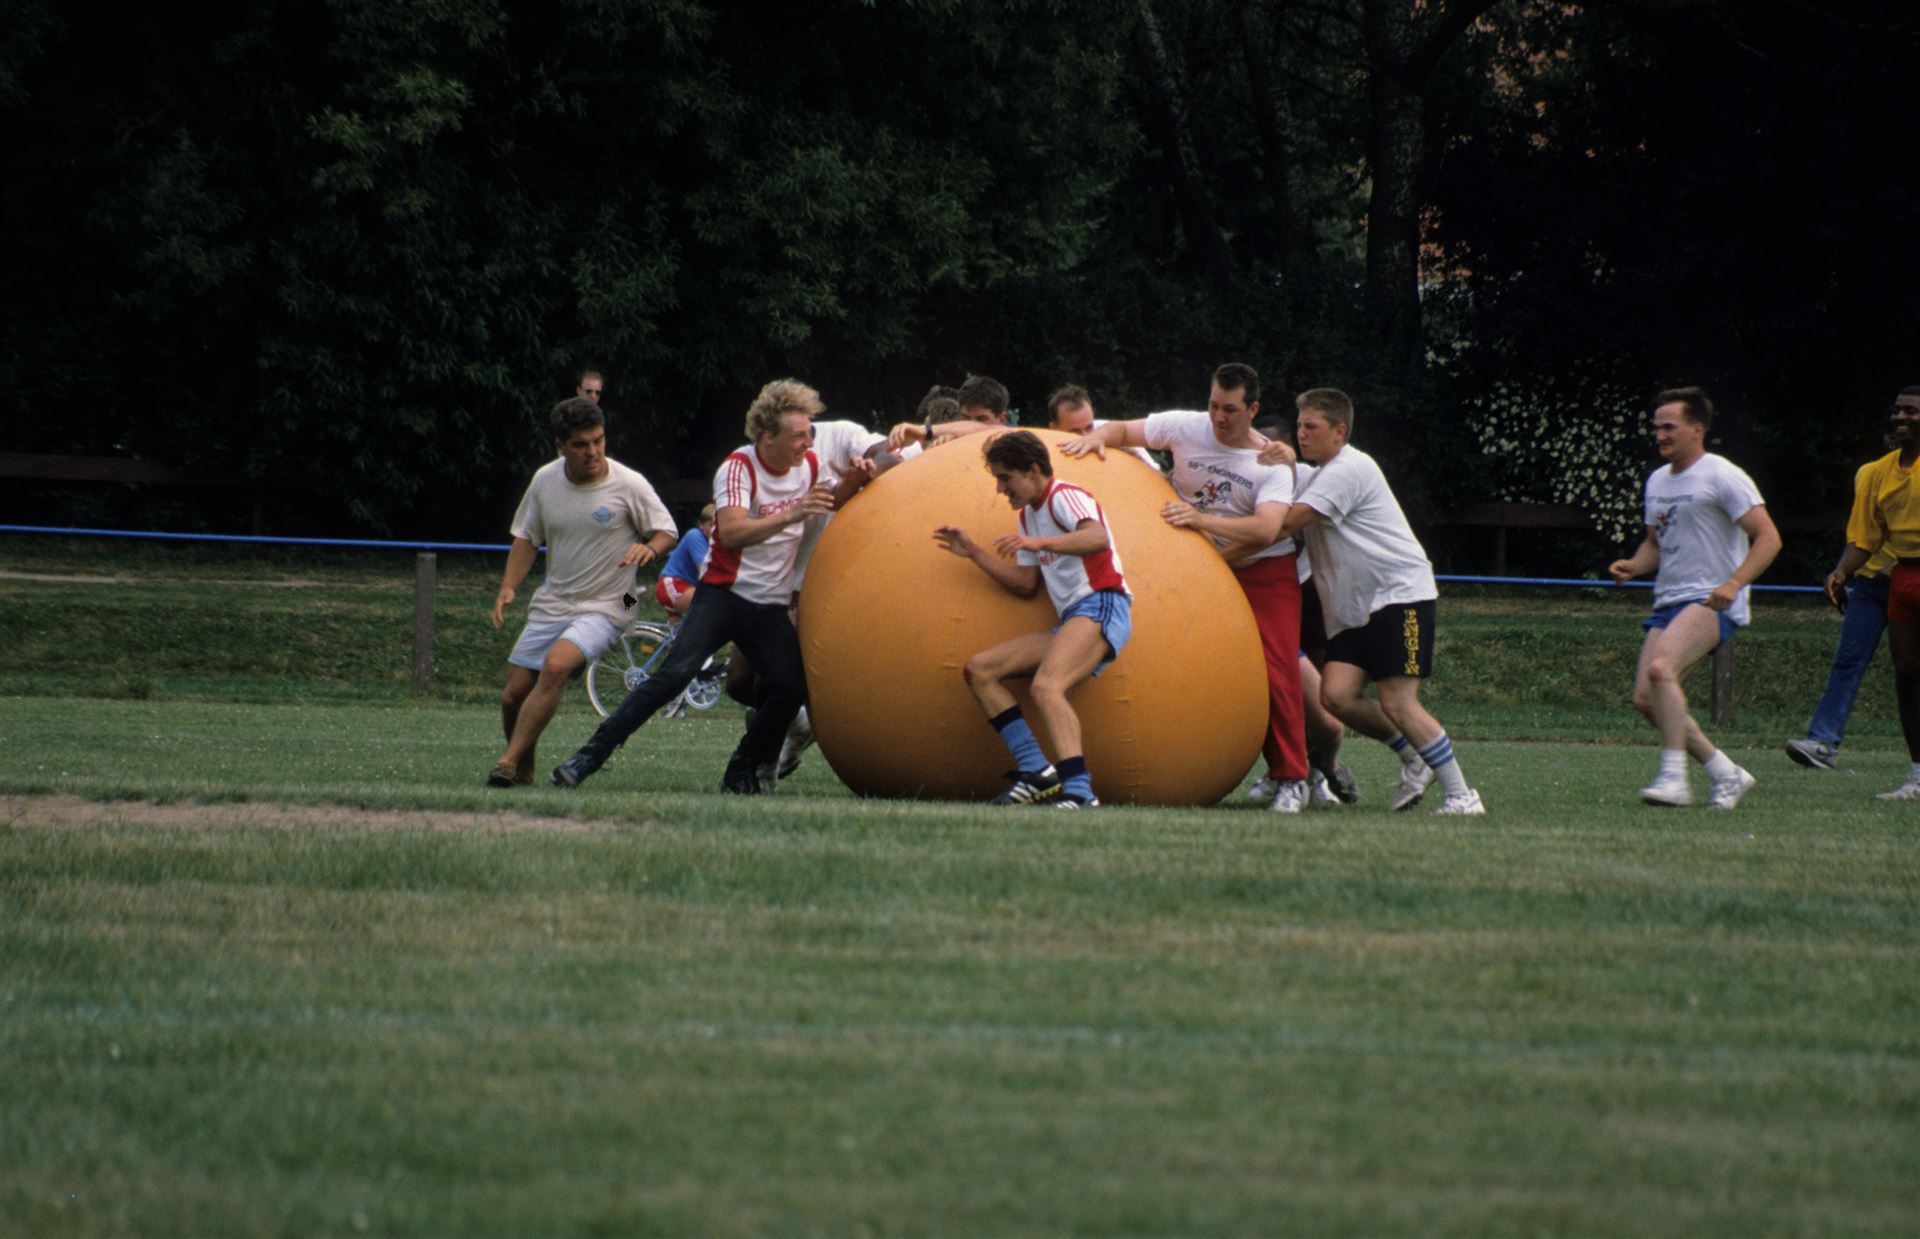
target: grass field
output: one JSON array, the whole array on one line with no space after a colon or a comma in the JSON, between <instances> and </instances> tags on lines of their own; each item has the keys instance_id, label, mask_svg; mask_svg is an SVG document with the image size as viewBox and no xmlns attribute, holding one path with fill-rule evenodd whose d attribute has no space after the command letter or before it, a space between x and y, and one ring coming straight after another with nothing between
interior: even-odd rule
<instances>
[{"instance_id":1,"label":"grass field","mask_svg":"<svg viewBox=\"0 0 1920 1239\"><path fill-rule=\"evenodd\" d=\"M487 793L476 785L494 751L499 636L474 621L493 584L481 566L448 571L438 697L405 699L406 593L349 561L132 558L113 585L21 579L82 574L0 543L0 714L0 1235L1472 1234L1911 1235L1920 1203L1920 834L1911 808L1870 799L1905 773L1885 697L1864 697L1845 772L1813 775L1788 764L1776 744L1803 725L1834 631L1815 608L1763 607L1729 744L1762 782L1738 812L1645 809L1632 801L1654 760L1616 678L1627 612L1603 597L1524 607L1494 596L1448 606L1440 701L1492 816L1465 822L1381 811L1392 759L1375 745L1349 746L1368 795L1361 805L1280 821L1250 805L1076 815L853 799L814 756L777 796L745 802L709 793L740 722L731 709L651 725L586 789ZM583 738L592 721L577 693L548 736L550 760ZM312 634L358 648L311 664L278 652Z\"/></svg>"}]
</instances>

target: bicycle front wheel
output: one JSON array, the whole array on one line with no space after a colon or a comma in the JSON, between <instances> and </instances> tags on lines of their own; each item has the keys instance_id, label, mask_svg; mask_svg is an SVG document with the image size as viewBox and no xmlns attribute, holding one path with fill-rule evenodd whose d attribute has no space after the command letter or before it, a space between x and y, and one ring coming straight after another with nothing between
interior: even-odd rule
<instances>
[{"instance_id":1,"label":"bicycle front wheel","mask_svg":"<svg viewBox=\"0 0 1920 1239\"><path fill-rule=\"evenodd\" d=\"M604 717L617 707L629 692L647 679L656 666L671 637L671 629L650 621L637 621L587 667L585 679L588 697L598 714Z\"/></svg>"}]
</instances>

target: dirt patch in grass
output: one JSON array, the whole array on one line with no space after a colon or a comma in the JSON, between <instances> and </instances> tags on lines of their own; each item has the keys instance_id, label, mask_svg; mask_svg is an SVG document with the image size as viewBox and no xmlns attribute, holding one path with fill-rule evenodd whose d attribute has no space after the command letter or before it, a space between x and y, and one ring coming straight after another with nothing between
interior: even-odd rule
<instances>
[{"instance_id":1,"label":"dirt patch in grass","mask_svg":"<svg viewBox=\"0 0 1920 1239\"><path fill-rule=\"evenodd\" d=\"M96 801L68 795L34 796L0 795L0 828L56 830L104 826L173 829L255 829L385 831L430 831L469 834L547 833L552 834L595 834L656 826L656 822L587 821L509 812L498 813L373 809L260 802L206 804L181 802L163 804L147 801Z\"/></svg>"}]
</instances>

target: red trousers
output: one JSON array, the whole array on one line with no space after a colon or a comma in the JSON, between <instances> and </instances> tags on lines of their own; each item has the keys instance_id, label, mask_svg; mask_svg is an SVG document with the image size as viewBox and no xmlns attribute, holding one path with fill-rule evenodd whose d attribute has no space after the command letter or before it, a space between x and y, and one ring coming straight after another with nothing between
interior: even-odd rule
<instances>
[{"instance_id":1,"label":"red trousers","mask_svg":"<svg viewBox=\"0 0 1920 1239\"><path fill-rule=\"evenodd\" d=\"M1283 780L1304 780L1308 773L1302 692L1298 666L1301 598L1295 554L1260 559L1235 574L1253 611L1266 663L1269 699L1268 729L1262 748L1270 773Z\"/></svg>"}]
</instances>

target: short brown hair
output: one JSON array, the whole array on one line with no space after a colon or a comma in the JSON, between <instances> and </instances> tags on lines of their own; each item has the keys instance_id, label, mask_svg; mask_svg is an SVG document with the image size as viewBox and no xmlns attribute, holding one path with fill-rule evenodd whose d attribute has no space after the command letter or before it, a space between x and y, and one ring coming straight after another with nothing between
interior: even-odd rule
<instances>
[{"instance_id":1,"label":"short brown hair","mask_svg":"<svg viewBox=\"0 0 1920 1239\"><path fill-rule=\"evenodd\" d=\"M556 443L564 443L579 431L596 428L605 428L605 415L600 405L587 397L574 396L558 403L550 410L550 421L553 437Z\"/></svg>"},{"instance_id":2,"label":"short brown hair","mask_svg":"<svg viewBox=\"0 0 1920 1239\"><path fill-rule=\"evenodd\" d=\"M990 435L983 449L983 456L990 469L997 467L1008 472L1022 472L1038 467L1045 476L1054 476L1047 445L1029 430L1012 430Z\"/></svg>"},{"instance_id":3,"label":"short brown hair","mask_svg":"<svg viewBox=\"0 0 1920 1239\"><path fill-rule=\"evenodd\" d=\"M1332 426L1345 426L1350 434L1355 412L1353 401L1345 392L1331 388L1314 388L1301 393L1296 399L1296 407L1301 413L1311 410L1320 414Z\"/></svg>"},{"instance_id":4,"label":"short brown hair","mask_svg":"<svg viewBox=\"0 0 1920 1239\"><path fill-rule=\"evenodd\" d=\"M824 405L816 390L796 379L781 379L766 384L747 410L745 425L746 437L751 442L757 442L762 436L779 434L781 417L797 413L813 418L824 412Z\"/></svg>"},{"instance_id":5,"label":"short brown hair","mask_svg":"<svg viewBox=\"0 0 1920 1239\"><path fill-rule=\"evenodd\" d=\"M1091 405L1090 393L1083 387L1076 384L1068 384L1057 389L1049 396L1046 406L1049 425L1058 421L1058 412L1062 407L1086 405Z\"/></svg>"},{"instance_id":6,"label":"short brown hair","mask_svg":"<svg viewBox=\"0 0 1920 1239\"><path fill-rule=\"evenodd\" d=\"M1697 425L1710 429L1715 413L1714 405L1704 388L1697 385L1661 390L1656 396L1651 411L1656 411L1664 405L1676 403L1683 405L1687 419Z\"/></svg>"},{"instance_id":7,"label":"short brown hair","mask_svg":"<svg viewBox=\"0 0 1920 1239\"><path fill-rule=\"evenodd\" d=\"M982 375L970 375L960 387L956 397L962 407L983 407L1003 419L1009 407L1010 394L1005 385L990 377Z\"/></svg>"}]
</instances>

